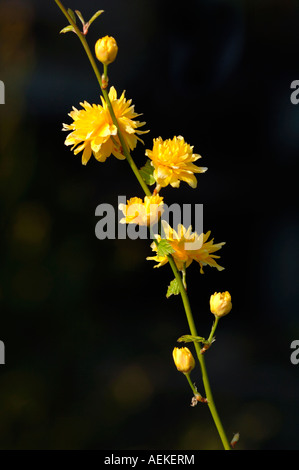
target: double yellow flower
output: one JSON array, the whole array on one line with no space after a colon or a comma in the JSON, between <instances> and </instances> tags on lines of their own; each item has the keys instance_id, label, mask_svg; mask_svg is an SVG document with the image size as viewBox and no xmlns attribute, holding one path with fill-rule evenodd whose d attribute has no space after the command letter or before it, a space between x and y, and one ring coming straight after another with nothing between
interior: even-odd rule
<instances>
[{"instance_id":1,"label":"double yellow flower","mask_svg":"<svg viewBox=\"0 0 299 470\"><path fill-rule=\"evenodd\" d=\"M182 136L175 137L172 139L162 140L161 137L154 139L152 150L146 150L146 155L150 158L154 171L153 175L157 184L161 187L165 187L170 184L171 186L176 188L180 186L180 181L184 181L189 184L192 188L196 188L197 184L197 180L194 173L203 173L208 169L205 167L198 167L193 163L202 157L201 156L193 153L193 147L186 143Z\"/></svg>"},{"instance_id":2,"label":"double yellow flower","mask_svg":"<svg viewBox=\"0 0 299 470\"><path fill-rule=\"evenodd\" d=\"M221 257L214 254L217 251L226 243L224 242L214 244L214 239L208 240L210 236L211 232L209 231L205 234L198 235L196 232L192 232L192 227L190 226L187 230L183 225L179 225L177 231L170 227L167 222L162 221L162 224L166 238L170 245L174 251L172 254L177 267L181 271L189 266L194 261L200 264L200 272L203 273L203 267L208 265L212 267L216 267L219 271L225 269L216 262L216 259ZM152 260L159 263L153 267L160 267L168 263L168 256L159 256L158 254L152 257L148 257L147 260ZM158 251L157 244L153 242L151 245L152 250L156 252ZM157 242L161 241L161 236L157 235Z\"/></svg>"},{"instance_id":3,"label":"double yellow flower","mask_svg":"<svg viewBox=\"0 0 299 470\"><path fill-rule=\"evenodd\" d=\"M102 104L90 104L86 101L79 104L84 108L79 110L74 107L69 115L74 121L70 124L63 124L63 130L72 132L67 137L65 141L65 145L71 145L75 155L83 151L82 158L82 164L86 165L92 154L98 161L103 162L112 154L117 158L121 160L125 159L118 136L117 128L113 122L105 100L101 95ZM134 119L141 115L134 113L134 106L131 105L131 100L126 100L124 91L119 99L117 93L114 87L111 87L108 95L124 139L129 149L134 150L137 144L137 140L141 140L138 135L149 131L141 131L138 129L146 123L137 121Z\"/></svg>"},{"instance_id":4,"label":"double yellow flower","mask_svg":"<svg viewBox=\"0 0 299 470\"><path fill-rule=\"evenodd\" d=\"M144 200L138 197L134 197L127 201L127 205L123 204L119 204L119 209L123 212L124 216L120 221L120 223L135 224L143 226L148 226L156 224L160 217L163 212L163 197L156 195L151 196L145 196Z\"/></svg>"}]
</instances>

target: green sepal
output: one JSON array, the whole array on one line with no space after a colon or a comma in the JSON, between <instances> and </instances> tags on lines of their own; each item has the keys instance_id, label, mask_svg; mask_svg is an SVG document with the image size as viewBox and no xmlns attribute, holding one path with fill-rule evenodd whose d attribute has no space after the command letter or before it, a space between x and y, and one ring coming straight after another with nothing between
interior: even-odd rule
<instances>
[{"instance_id":1,"label":"green sepal","mask_svg":"<svg viewBox=\"0 0 299 470\"><path fill-rule=\"evenodd\" d=\"M151 164L151 160L148 159L143 167L139 170L142 177L145 182L149 185L153 185L155 182L154 175L153 177L154 168Z\"/></svg>"},{"instance_id":2,"label":"green sepal","mask_svg":"<svg viewBox=\"0 0 299 470\"><path fill-rule=\"evenodd\" d=\"M177 339L178 342L189 342L202 343L206 343L206 342L205 338L198 336L188 335L184 335Z\"/></svg>"},{"instance_id":3,"label":"green sepal","mask_svg":"<svg viewBox=\"0 0 299 470\"><path fill-rule=\"evenodd\" d=\"M180 293L179 286L177 279L173 279L168 287L167 293L166 296L168 298L172 295L178 295Z\"/></svg>"},{"instance_id":4,"label":"green sepal","mask_svg":"<svg viewBox=\"0 0 299 470\"><path fill-rule=\"evenodd\" d=\"M157 255L161 257L167 256L175 251L170 244L168 240L162 238L158 245L157 250Z\"/></svg>"}]
</instances>

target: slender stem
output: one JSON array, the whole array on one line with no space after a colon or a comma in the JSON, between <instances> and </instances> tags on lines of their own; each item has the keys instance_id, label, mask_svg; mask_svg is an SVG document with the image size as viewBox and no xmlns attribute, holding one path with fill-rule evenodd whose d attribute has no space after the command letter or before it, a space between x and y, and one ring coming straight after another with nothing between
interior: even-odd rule
<instances>
[{"instance_id":1,"label":"slender stem","mask_svg":"<svg viewBox=\"0 0 299 470\"><path fill-rule=\"evenodd\" d=\"M185 373L184 375L185 375L192 391L195 397L196 394L198 394L196 387L194 385L191 380L190 375L189 373Z\"/></svg>"},{"instance_id":2,"label":"slender stem","mask_svg":"<svg viewBox=\"0 0 299 470\"><path fill-rule=\"evenodd\" d=\"M215 319L213 324L212 327L209 337L207 341L208 343L212 343L214 334L217 327L219 321L219 317L215 316Z\"/></svg>"},{"instance_id":3,"label":"slender stem","mask_svg":"<svg viewBox=\"0 0 299 470\"><path fill-rule=\"evenodd\" d=\"M186 273L186 263L184 263L184 266L182 272L182 278L184 289L187 291Z\"/></svg>"},{"instance_id":4,"label":"slender stem","mask_svg":"<svg viewBox=\"0 0 299 470\"><path fill-rule=\"evenodd\" d=\"M201 353L200 346L198 342L194 342L194 344L198 359L200 364L203 382L208 403L209 408L223 445L226 450L231 450L230 446L220 419L215 405L208 376L204 357ZM173 258L169 256L168 258L172 269L178 282L179 287L186 314L189 327L191 334L195 336L198 336L192 313L190 304L188 296L186 291L184 287L182 279L177 269Z\"/></svg>"},{"instance_id":5,"label":"slender stem","mask_svg":"<svg viewBox=\"0 0 299 470\"><path fill-rule=\"evenodd\" d=\"M94 58L91 52L85 37L75 23L65 8L59 0L55 0L56 3L74 29L80 40L84 48L96 76L111 116L111 118L118 131L118 135L122 148L122 150L130 166L146 195L149 196L152 194L147 185L144 181L132 157L124 139L107 92L102 86L102 78ZM226 450L230 450L231 448L227 439L215 405L206 368L204 357L201 353L199 343L194 342L194 344L201 369L204 386L209 408L223 445ZM171 255L168 255L168 260L175 277L178 283L180 292L191 334L198 337L197 332L193 317L189 300L181 275L179 273L173 258Z\"/></svg>"},{"instance_id":6,"label":"slender stem","mask_svg":"<svg viewBox=\"0 0 299 470\"><path fill-rule=\"evenodd\" d=\"M108 94L106 90L102 90L103 95L105 100L113 122L116 127L118 131L118 135L122 148L124 154L130 166L142 188L147 196L151 196L151 192L142 177L130 153L126 143L123 137L116 117L113 108Z\"/></svg>"},{"instance_id":7,"label":"slender stem","mask_svg":"<svg viewBox=\"0 0 299 470\"><path fill-rule=\"evenodd\" d=\"M104 74L103 74L106 81L107 83L108 77L108 65L106 64L104 64L103 67Z\"/></svg>"},{"instance_id":8,"label":"slender stem","mask_svg":"<svg viewBox=\"0 0 299 470\"><path fill-rule=\"evenodd\" d=\"M191 309L189 298L183 284L183 282L175 263L174 258L170 255L168 255L168 260L174 275L178 283L182 300L186 314L189 327L190 331L193 336L198 336ZM200 348L199 343L194 343L196 350L198 347L198 351L200 354Z\"/></svg>"}]
</instances>

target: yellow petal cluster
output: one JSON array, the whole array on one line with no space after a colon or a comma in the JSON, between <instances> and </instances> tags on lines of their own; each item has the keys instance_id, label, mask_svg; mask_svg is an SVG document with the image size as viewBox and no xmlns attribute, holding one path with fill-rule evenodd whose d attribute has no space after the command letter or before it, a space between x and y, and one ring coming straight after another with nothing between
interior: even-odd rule
<instances>
[{"instance_id":1,"label":"yellow petal cluster","mask_svg":"<svg viewBox=\"0 0 299 470\"><path fill-rule=\"evenodd\" d=\"M146 154L151 160L154 170L153 175L157 183L161 187L165 187L170 184L171 186L176 188L180 186L180 181L184 181L189 184L192 188L196 188L197 184L197 180L194 173L203 173L208 169L205 167L199 167L192 163L201 158L201 156L193 153L193 147L186 143L182 136L175 137L171 139L164 140L160 137L154 140L152 150L147 149Z\"/></svg>"},{"instance_id":2,"label":"yellow petal cluster","mask_svg":"<svg viewBox=\"0 0 299 470\"><path fill-rule=\"evenodd\" d=\"M178 226L177 232L164 221L162 221L165 237L174 251L172 255L178 269L182 271L186 265L187 268L194 260L200 264L200 272L203 273L203 267L208 265L212 267L216 267L219 271L225 269L221 266L214 260L221 257L213 253L217 251L225 244L225 241L214 245L214 239L208 240L211 233L210 231L205 234L198 235L196 232L192 232L192 227L190 226L187 230L181 223ZM168 256L161 256L157 255L152 257L147 257L147 260L152 260L159 263L153 267L160 267L164 265L168 262ZM157 244L153 242L151 245L152 250L158 252ZM156 238L158 242L161 240L161 236L157 236Z\"/></svg>"},{"instance_id":3,"label":"yellow petal cluster","mask_svg":"<svg viewBox=\"0 0 299 470\"><path fill-rule=\"evenodd\" d=\"M105 65L107 65L113 62L117 56L118 48L116 41L113 37L107 36L104 37L99 39L98 39L95 45L95 52L97 59Z\"/></svg>"},{"instance_id":4,"label":"yellow petal cluster","mask_svg":"<svg viewBox=\"0 0 299 470\"><path fill-rule=\"evenodd\" d=\"M92 104L92 105L85 101L79 104L84 108L79 110L74 107L69 115L74 121L70 124L63 124L63 130L67 131L71 131L65 141L65 145L71 145L75 155L83 151L82 158L82 164L86 164L89 160L92 154L98 161L103 162L112 154L117 158L121 160L125 159L117 133L117 128L113 123L111 116L106 103L101 95L102 105ZM108 95L124 139L129 149L132 150L137 146L137 140L143 141L136 135L148 132L137 130L146 123L133 120L139 115L134 112L134 107L131 103L131 100L126 100L124 91L119 99L117 93L114 87L111 87Z\"/></svg>"},{"instance_id":5,"label":"yellow petal cluster","mask_svg":"<svg viewBox=\"0 0 299 470\"><path fill-rule=\"evenodd\" d=\"M144 200L135 196L127 201L127 205L123 204L119 204L119 208L123 213L125 217L120 220L121 224L128 223L128 224L132 223L144 226L154 225L158 221L160 217L163 212L163 197L156 195L151 196L145 196Z\"/></svg>"},{"instance_id":6,"label":"yellow petal cluster","mask_svg":"<svg viewBox=\"0 0 299 470\"><path fill-rule=\"evenodd\" d=\"M173 351L173 357L177 370L186 374L190 373L195 366L195 361L193 356L191 352L187 347L181 348L179 348L175 347Z\"/></svg>"},{"instance_id":7,"label":"yellow petal cluster","mask_svg":"<svg viewBox=\"0 0 299 470\"><path fill-rule=\"evenodd\" d=\"M210 298L210 309L213 314L218 317L222 317L226 315L231 311L232 307L231 297L230 293L227 290L226 292L220 293L215 292Z\"/></svg>"}]
</instances>

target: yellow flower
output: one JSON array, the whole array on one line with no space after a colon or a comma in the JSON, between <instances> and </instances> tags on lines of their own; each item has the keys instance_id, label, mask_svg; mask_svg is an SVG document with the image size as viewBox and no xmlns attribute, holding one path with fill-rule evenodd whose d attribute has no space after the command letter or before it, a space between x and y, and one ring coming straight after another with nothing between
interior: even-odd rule
<instances>
[{"instance_id":1,"label":"yellow flower","mask_svg":"<svg viewBox=\"0 0 299 470\"><path fill-rule=\"evenodd\" d=\"M230 293L228 291L221 293L217 293L215 292L210 298L210 309L213 314L218 317L222 317L226 315L230 312L232 308L231 297Z\"/></svg>"},{"instance_id":2,"label":"yellow flower","mask_svg":"<svg viewBox=\"0 0 299 470\"><path fill-rule=\"evenodd\" d=\"M144 201L138 197L134 197L127 201L127 205L123 204L119 204L119 208L123 213L125 217L120 220L120 223L132 223L144 226L153 225L158 221L160 217L163 212L163 198L158 195L152 196L145 196Z\"/></svg>"},{"instance_id":3,"label":"yellow flower","mask_svg":"<svg viewBox=\"0 0 299 470\"><path fill-rule=\"evenodd\" d=\"M179 348L175 347L173 351L173 356L174 362L178 370L178 371L182 372L186 374L190 373L195 366L195 361L193 356L189 349L187 347L181 348Z\"/></svg>"},{"instance_id":4,"label":"yellow flower","mask_svg":"<svg viewBox=\"0 0 299 470\"><path fill-rule=\"evenodd\" d=\"M86 164L89 160L92 154L99 161L104 162L112 153L117 159L125 160L117 133L117 128L113 123L111 116L104 98L101 95L102 105L90 104L87 102L80 103L83 109L77 110L74 106L69 115L73 120L73 124L63 124L63 130L68 131L72 131L67 137L65 141L65 145L72 145L72 149L76 155L82 151L82 164ZM135 148L138 140L143 141L135 134L141 134L149 131L142 131L136 130L146 123L133 120L139 115L134 112L134 106L131 106L131 100L125 100L125 91L118 100L117 93L114 87L110 87L109 97L122 134L126 143L131 151Z\"/></svg>"},{"instance_id":5,"label":"yellow flower","mask_svg":"<svg viewBox=\"0 0 299 470\"><path fill-rule=\"evenodd\" d=\"M105 65L112 63L115 59L118 51L118 47L116 41L113 37L105 36L105 37L98 39L95 45L95 52L97 59Z\"/></svg>"},{"instance_id":6,"label":"yellow flower","mask_svg":"<svg viewBox=\"0 0 299 470\"><path fill-rule=\"evenodd\" d=\"M192 163L202 157L199 155L193 153L193 147L187 144L182 136L179 136L163 141L161 137L154 139L153 148L152 150L146 150L146 155L151 159L154 170L153 176L159 186L164 187L170 184L173 187L179 187L181 180L187 182L192 188L196 188L197 184L197 180L194 173L203 173L208 169L205 167L199 167Z\"/></svg>"},{"instance_id":7,"label":"yellow flower","mask_svg":"<svg viewBox=\"0 0 299 470\"><path fill-rule=\"evenodd\" d=\"M219 266L215 260L215 258L219 258L219 256L212 254L220 249L225 242L213 244L213 240L207 241L210 235L210 231L205 234L198 235L196 232L192 232L192 227L191 226L187 229L179 223L177 232L173 229L164 221L161 222L165 233L165 238L174 250L172 256L178 269L182 271L186 265L186 269L194 260L200 264L200 272L203 273L203 266L209 265L210 266L215 267L220 271L224 269L223 267ZM147 257L147 260L152 260L159 263L153 267L160 267L164 265L168 262L167 256L161 256L157 255L152 257ZM157 244L153 242L151 245L152 250L157 252L158 250ZM161 241L161 237L157 236L156 238L159 243Z\"/></svg>"}]
</instances>

